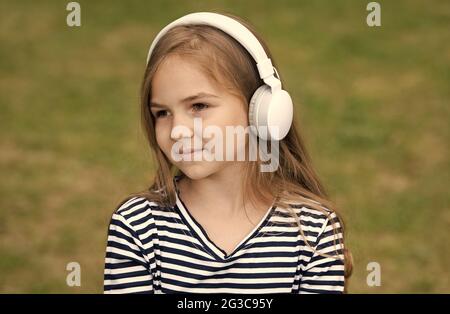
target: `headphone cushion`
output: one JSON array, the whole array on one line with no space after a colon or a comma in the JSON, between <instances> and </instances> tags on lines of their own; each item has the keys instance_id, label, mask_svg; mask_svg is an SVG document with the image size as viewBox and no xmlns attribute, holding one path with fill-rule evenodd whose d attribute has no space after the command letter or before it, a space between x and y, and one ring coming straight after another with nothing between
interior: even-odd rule
<instances>
[{"instance_id":1,"label":"headphone cushion","mask_svg":"<svg viewBox=\"0 0 450 314\"><path fill-rule=\"evenodd\" d=\"M264 84L265 85L260 86L254 93L251 99L249 107L249 125L258 128L258 116L262 105L261 105L265 98L266 93L270 93L270 87Z\"/></svg>"},{"instance_id":2,"label":"headphone cushion","mask_svg":"<svg viewBox=\"0 0 450 314\"><path fill-rule=\"evenodd\" d=\"M293 118L293 104L289 93L283 90L278 91L274 94L272 94L271 88L266 84L259 87L252 96L249 109L249 121L253 131L257 136L264 140L280 140L286 136L292 124ZM272 126L278 126L277 133L274 133L269 127Z\"/></svg>"}]
</instances>

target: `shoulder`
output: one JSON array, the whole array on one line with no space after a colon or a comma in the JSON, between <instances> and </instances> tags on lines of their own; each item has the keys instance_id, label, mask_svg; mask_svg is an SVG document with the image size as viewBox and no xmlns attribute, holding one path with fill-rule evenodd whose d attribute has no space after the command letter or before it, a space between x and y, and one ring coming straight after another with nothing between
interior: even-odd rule
<instances>
[{"instance_id":1,"label":"shoulder","mask_svg":"<svg viewBox=\"0 0 450 314\"><path fill-rule=\"evenodd\" d=\"M157 238L158 232L158 223L161 210L167 210L167 209L143 196L130 196L121 202L114 211L111 217L108 229L108 236L120 241L128 243L133 243L139 246L146 247L146 250L153 245L153 241Z\"/></svg>"},{"instance_id":2,"label":"shoulder","mask_svg":"<svg viewBox=\"0 0 450 314\"><path fill-rule=\"evenodd\" d=\"M143 196L133 196L128 198L121 202L114 212L112 216L112 221L119 221L124 224L128 226L134 230L138 230L143 228L147 229L153 225L154 221L154 215L156 211L163 211L167 209L162 205Z\"/></svg>"},{"instance_id":3,"label":"shoulder","mask_svg":"<svg viewBox=\"0 0 450 314\"><path fill-rule=\"evenodd\" d=\"M290 203L290 206L300 219L305 220L311 221L323 224L331 220L337 219L338 216L334 210L319 203L310 199L310 202L304 203Z\"/></svg>"},{"instance_id":4,"label":"shoulder","mask_svg":"<svg viewBox=\"0 0 450 314\"><path fill-rule=\"evenodd\" d=\"M312 238L310 239L315 239L321 235L328 232L333 229L339 232L340 226L340 219L337 213L332 209L314 200L305 198L296 198L284 202L286 205L278 209L280 213L286 217L291 217L295 218L304 232Z\"/></svg>"},{"instance_id":5,"label":"shoulder","mask_svg":"<svg viewBox=\"0 0 450 314\"><path fill-rule=\"evenodd\" d=\"M131 196L133 197L129 197L123 201L121 203L115 211L114 213L119 215L126 216L133 216L140 213L142 210L149 209L158 205L157 203L150 201L146 198L142 196Z\"/></svg>"},{"instance_id":6,"label":"shoulder","mask_svg":"<svg viewBox=\"0 0 450 314\"><path fill-rule=\"evenodd\" d=\"M283 212L290 213L294 212L298 218L319 223L323 223L330 219L334 219L338 217L335 211L319 202L310 198L292 198L283 201L285 205L280 210Z\"/></svg>"}]
</instances>

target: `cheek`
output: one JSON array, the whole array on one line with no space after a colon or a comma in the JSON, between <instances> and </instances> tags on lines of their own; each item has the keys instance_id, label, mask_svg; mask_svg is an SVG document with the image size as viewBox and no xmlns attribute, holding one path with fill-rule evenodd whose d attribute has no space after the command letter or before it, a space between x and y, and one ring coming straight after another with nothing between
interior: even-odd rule
<instances>
[{"instance_id":1,"label":"cheek","mask_svg":"<svg viewBox=\"0 0 450 314\"><path fill-rule=\"evenodd\" d=\"M249 126L248 125L248 111L246 106L239 104L240 105L236 105L233 107L233 111L231 116L233 119L233 125L237 125L245 127Z\"/></svg>"},{"instance_id":2,"label":"cheek","mask_svg":"<svg viewBox=\"0 0 450 314\"><path fill-rule=\"evenodd\" d=\"M218 110L215 114L213 119L210 120L211 124L217 123L215 124L223 129L227 126L243 126L244 128L248 126L248 113L244 107L240 105L231 105L227 107L225 105L222 110Z\"/></svg>"},{"instance_id":3,"label":"cheek","mask_svg":"<svg viewBox=\"0 0 450 314\"><path fill-rule=\"evenodd\" d=\"M156 139L157 143L160 148L165 154L169 153L171 149L170 130L162 125L160 124L156 124L155 127L155 131Z\"/></svg>"},{"instance_id":4,"label":"cheek","mask_svg":"<svg viewBox=\"0 0 450 314\"><path fill-rule=\"evenodd\" d=\"M246 144L249 138L245 135L248 125L248 117L246 112L241 108L236 108L236 110L221 110L208 120L207 126L218 126L222 133L214 133L205 138L206 142L210 142L209 148L212 155L216 153L217 146L220 147L223 155L223 159L225 160L227 155L227 151L231 151L231 156L234 156L234 160L237 160L237 155L245 152ZM227 127L232 127L228 132L230 137L227 136ZM240 127L237 129L234 127ZM216 162L220 163L221 161Z\"/></svg>"}]
</instances>

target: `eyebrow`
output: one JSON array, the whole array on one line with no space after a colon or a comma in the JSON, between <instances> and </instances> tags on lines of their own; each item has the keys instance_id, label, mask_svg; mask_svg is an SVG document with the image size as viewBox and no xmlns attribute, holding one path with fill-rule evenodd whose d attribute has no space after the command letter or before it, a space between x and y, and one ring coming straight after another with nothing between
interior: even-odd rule
<instances>
[{"instance_id":1,"label":"eyebrow","mask_svg":"<svg viewBox=\"0 0 450 314\"><path fill-rule=\"evenodd\" d=\"M205 98L219 98L218 96L211 94L203 92L200 92L200 93L193 95L187 97L181 100L182 103L184 103L196 100L196 99ZM150 102L150 106L153 107L166 107L165 105L154 102Z\"/></svg>"}]
</instances>

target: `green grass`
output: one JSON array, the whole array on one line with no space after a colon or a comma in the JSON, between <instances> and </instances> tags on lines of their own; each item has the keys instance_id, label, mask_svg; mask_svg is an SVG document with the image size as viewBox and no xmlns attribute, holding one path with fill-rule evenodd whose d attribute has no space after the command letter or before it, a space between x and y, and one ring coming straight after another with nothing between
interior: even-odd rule
<instances>
[{"instance_id":1,"label":"green grass","mask_svg":"<svg viewBox=\"0 0 450 314\"><path fill-rule=\"evenodd\" d=\"M296 103L296 115L319 173L346 218L349 244L355 257L355 269L349 292L395 293L450 292L450 251L447 244L450 220L448 184L450 168L448 160L450 79L450 3L446 1L380 1L382 9L382 27L370 29L365 23L367 1L258 1L116 1L81 1L82 25L79 29L66 26L66 2L48 1L0 1L0 166L0 292L63 293L102 293L102 276L107 224L114 207L128 194L142 189L149 184L154 170L149 152L139 125L139 88L148 47L155 33L170 21L188 12L219 9L247 18L265 38L279 66L279 71ZM81 264L82 287L70 289L66 284L66 264L75 260ZM380 262L382 272L382 287L368 287L366 265L372 261Z\"/></svg>"}]
</instances>

